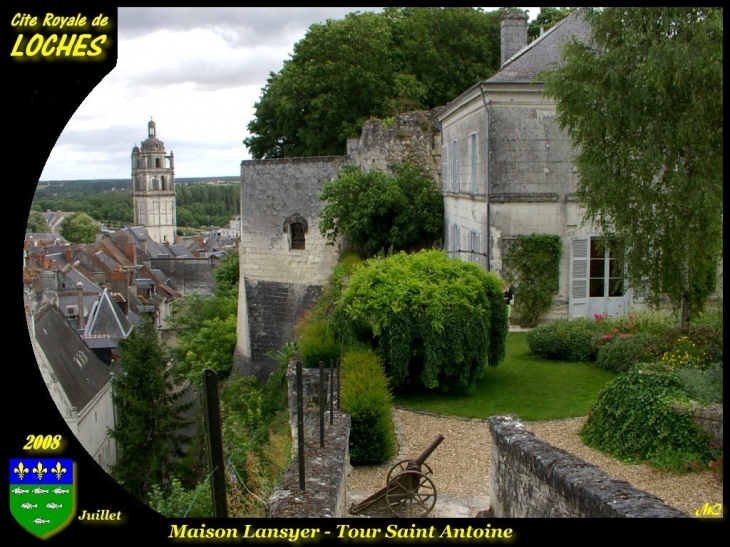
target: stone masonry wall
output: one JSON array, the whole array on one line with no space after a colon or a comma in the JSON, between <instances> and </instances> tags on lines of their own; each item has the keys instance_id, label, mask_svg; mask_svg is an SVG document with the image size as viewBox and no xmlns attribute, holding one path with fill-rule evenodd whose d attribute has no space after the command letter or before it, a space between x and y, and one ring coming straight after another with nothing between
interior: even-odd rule
<instances>
[{"instance_id":1,"label":"stone masonry wall","mask_svg":"<svg viewBox=\"0 0 730 547\"><path fill-rule=\"evenodd\" d=\"M489 423L493 446L490 473L490 509L493 517L518 518L610 518L690 518L687 514L666 504L657 497L637 489L625 482L615 480L597 467L582 460L537 438L527 430L515 415L491 416Z\"/></svg>"},{"instance_id":2,"label":"stone masonry wall","mask_svg":"<svg viewBox=\"0 0 730 547\"><path fill-rule=\"evenodd\" d=\"M242 229L240 247L240 278L237 343L234 359L234 370L266 380L275 367L275 361L265 355L270 350L278 351L287 342L293 340L293 329L299 317L314 301L327 281L337 260L338 254L336 247L326 244L318 229L318 217L324 203L317 198L325 182L335 179L348 157L323 157L244 161L241 165L241 185ZM292 248L292 222L304 225L304 249Z\"/></svg>"},{"instance_id":3,"label":"stone masonry wall","mask_svg":"<svg viewBox=\"0 0 730 547\"><path fill-rule=\"evenodd\" d=\"M319 369L303 369L302 379L305 440L305 492L299 491L298 435L297 423L298 419L296 380L296 361L292 360L287 371L288 399L293 445L293 461L285 473L282 482L270 497L268 516L274 518L316 518L325 517L340 518L347 517L346 496L347 478L350 472L349 455L350 415L335 410L333 414L333 425L329 424L329 369L324 369L325 395L325 448L320 448L319 421ZM335 394L333 408L337 403Z\"/></svg>"},{"instance_id":4,"label":"stone masonry wall","mask_svg":"<svg viewBox=\"0 0 730 547\"><path fill-rule=\"evenodd\" d=\"M172 258L168 259L153 259L150 261L151 267L161 270L170 278L169 283L170 287L181 292L184 297L196 292L202 295L212 295L214 291L214 283L213 268L209 259L204 259L194 258L190 259L180 258Z\"/></svg>"},{"instance_id":5,"label":"stone masonry wall","mask_svg":"<svg viewBox=\"0 0 730 547\"><path fill-rule=\"evenodd\" d=\"M366 171L376 168L390 173L393 166L408 162L418 165L439 180L440 176L440 137L435 119L438 109L430 111L417 111L405 113L395 117L390 128L381 119L373 119L364 123L360 137L347 139L347 151L354 164Z\"/></svg>"}]
</instances>

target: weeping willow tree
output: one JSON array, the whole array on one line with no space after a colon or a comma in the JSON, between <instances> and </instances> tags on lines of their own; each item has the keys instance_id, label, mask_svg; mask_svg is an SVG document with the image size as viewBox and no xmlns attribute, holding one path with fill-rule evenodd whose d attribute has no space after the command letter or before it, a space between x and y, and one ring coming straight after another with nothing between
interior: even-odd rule
<instances>
[{"instance_id":1,"label":"weeping willow tree","mask_svg":"<svg viewBox=\"0 0 730 547\"><path fill-rule=\"evenodd\" d=\"M586 15L592 27L592 43L570 42L564 47L562 67L546 75L546 94L556 99L557 121L568 133L577 152L574 162L578 172L577 194L587 209L585 219L616 235L625 250L629 284L653 305L666 295L681 314L682 329L688 328L692 314L701 311L713 286L718 263L722 255L723 218L723 8L681 7L609 8L587 10Z\"/></svg>"}]
</instances>

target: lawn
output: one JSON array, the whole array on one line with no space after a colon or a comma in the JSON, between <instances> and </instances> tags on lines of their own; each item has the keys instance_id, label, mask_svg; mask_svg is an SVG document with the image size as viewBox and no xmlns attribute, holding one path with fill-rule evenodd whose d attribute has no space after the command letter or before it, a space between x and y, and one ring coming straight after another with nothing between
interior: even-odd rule
<instances>
[{"instance_id":1,"label":"lawn","mask_svg":"<svg viewBox=\"0 0 730 547\"><path fill-rule=\"evenodd\" d=\"M425 392L395 393L395 404L408 408L446 415L486 419L491 415L514 413L523 421L535 421L586 416L601 389L617 375L597 368L594 364L558 361L541 358L531 354L526 341L527 333L508 333L506 359L497 368L487 367L484 378L478 382L474 395L452 395L435 392Z\"/></svg>"}]
</instances>

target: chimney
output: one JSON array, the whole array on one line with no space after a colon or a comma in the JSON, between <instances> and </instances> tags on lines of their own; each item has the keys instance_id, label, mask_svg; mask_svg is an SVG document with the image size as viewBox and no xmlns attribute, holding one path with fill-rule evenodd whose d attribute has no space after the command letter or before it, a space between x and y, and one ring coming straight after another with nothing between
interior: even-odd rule
<instances>
[{"instance_id":1,"label":"chimney","mask_svg":"<svg viewBox=\"0 0 730 547\"><path fill-rule=\"evenodd\" d=\"M123 246L123 251L125 255L133 264L137 264L136 257L136 244L132 241L127 241Z\"/></svg>"},{"instance_id":2,"label":"chimney","mask_svg":"<svg viewBox=\"0 0 730 547\"><path fill-rule=\"evenodd\" d=\"M69 246L67 246L64 251L65 259L67 263L71 263L73 255L72 248Z\"/></svg>"},{"instance_id":3,"label":"chimney","mask_svg":"<svg viewBox=\"0 0 730 547\"><path fill-rule=\"evenodd\" d=\"M501 66L518 51L527 45L527 25L528 17L526 13L516 10L507 10L502 16L500 21L501 33Z\"/></svg>"},{"instance_id":4,"label":"chimney","mask_svg":"<svg viewBox=\"0 0 730 547\"><path fill-rule=\"evenodd\" d=\"M79 324L79 328L84 330L85 326L84 307L83 288L83 284L80 282L77 283L78 299L78 304L79 312L78 310Z\"/></svg>"}]
</instances>

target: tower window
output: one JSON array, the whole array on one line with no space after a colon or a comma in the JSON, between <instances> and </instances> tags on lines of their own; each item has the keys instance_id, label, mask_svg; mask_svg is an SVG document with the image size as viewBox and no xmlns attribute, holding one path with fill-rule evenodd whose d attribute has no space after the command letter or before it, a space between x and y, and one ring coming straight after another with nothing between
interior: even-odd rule
<instances>
[{"instance_id":1,"label":"tower window","mask_svg":"<svg viewBox=\"0 0 730 547\"><path fill-rule=\"evenodd\" d=\"M291 249L305 250L305 236L304 225L300 223L293 223L290 225L291 233Z\"/></svg>"}]
</instances>

